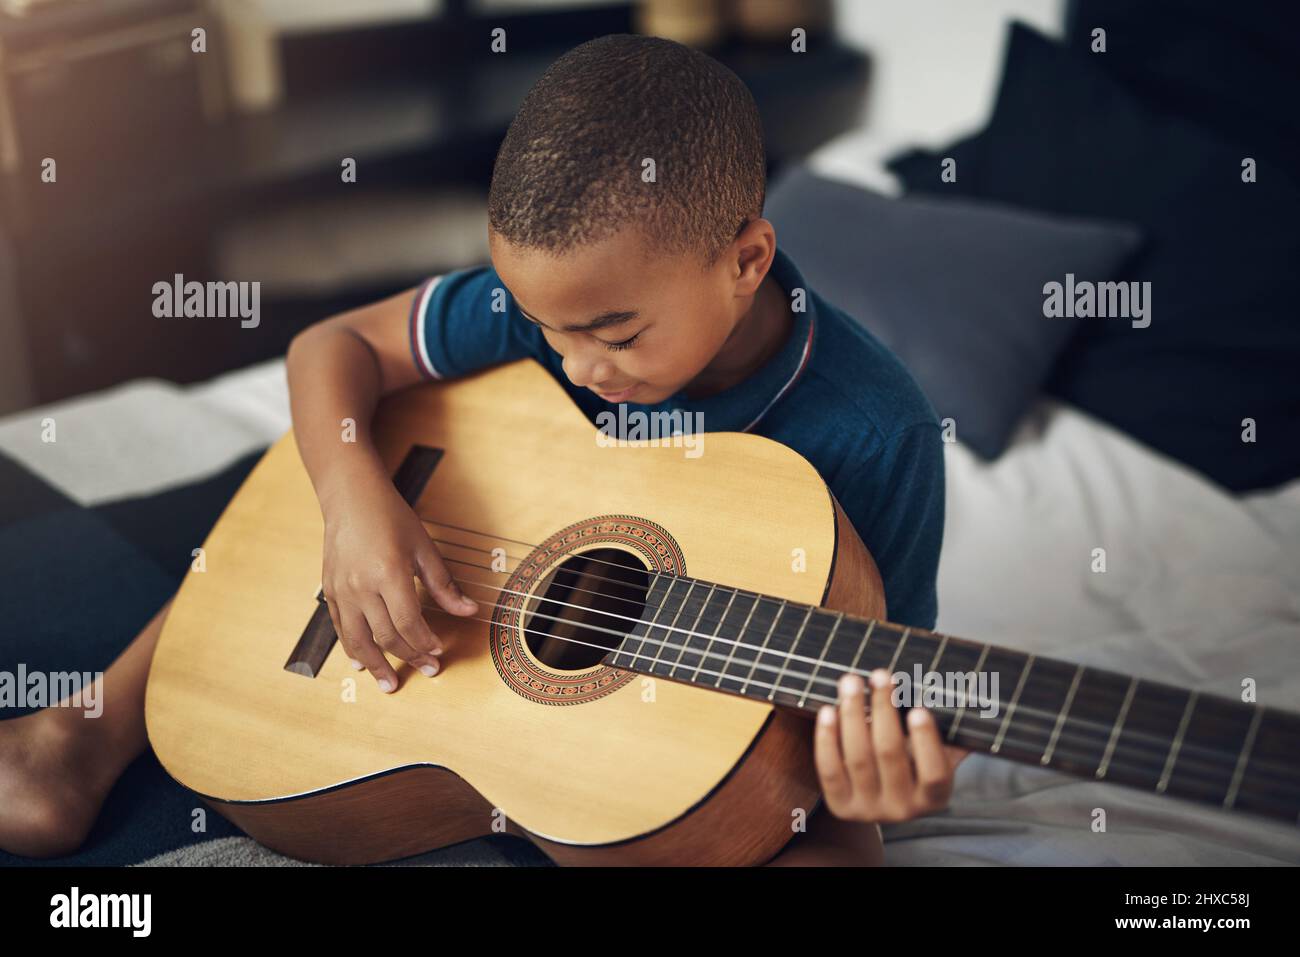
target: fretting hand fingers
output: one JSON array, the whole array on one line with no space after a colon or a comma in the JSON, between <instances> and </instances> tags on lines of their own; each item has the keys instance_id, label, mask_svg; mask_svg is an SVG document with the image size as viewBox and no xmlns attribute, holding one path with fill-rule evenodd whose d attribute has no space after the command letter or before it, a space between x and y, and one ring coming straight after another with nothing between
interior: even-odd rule
<instances>
[{"instance_id":1,"label":"fretting hand fingers","mask_svg":"<svg viewBox=\"0 0 1300 957\"><path fill-rule=\"evenodd\" d=\"M877 799L882 787L866 712L865 684L859 675L845 675L839 683L840 701L836 717L839 734L840 749L854 794L872 800Z\"/></svg>"},{"instance_id":2,"label":"fretting hand fingers","mask_svg":"<svg viewBox=\"0 0 1300 957\"><path fill-rule=\"evenodd\" d=\"M887 672L879 668L871 673L871 736L881 780L879 810L885 816L876 820L892 821L905 820L916 815L911 808L911 796L915 786L913 769L908 752L900 714L891 701L892 686Z\"/></svg>"},{"instance_id":3,"label":"fretting hand fingers","mask_svg":"<svg viewBox=\"0 0 1300 957\"><path fill-rule=\"evenodd\" d=\"M937 725L931 713L921 708L914 708L909 711L907 718L913 760L916 771L916 790L914 799L917 806L928 809L921 814L937 810L947 805L951 795L954 766L950 764L941 741Z\"/></svg>"},{"instance_id":4,"label":"fretting hand fingers","mask_svg":"<svg viewBox=\"0 0 1300 957\"><path fill-rule=\"evenodd\" d=\"M859 821L896 822L941 810L950 799L956 749L943 747L933 716L918 707L909 712L910 741L904 734L901 717L891 700L892 685L887 673L880 669L871 675L871 720L864 717L864 686L861 677L851 674L841 679L839 707L824 705L820 712L814 736L815 762L827 806L836 817Z\"/></svg>"}]
</instances>

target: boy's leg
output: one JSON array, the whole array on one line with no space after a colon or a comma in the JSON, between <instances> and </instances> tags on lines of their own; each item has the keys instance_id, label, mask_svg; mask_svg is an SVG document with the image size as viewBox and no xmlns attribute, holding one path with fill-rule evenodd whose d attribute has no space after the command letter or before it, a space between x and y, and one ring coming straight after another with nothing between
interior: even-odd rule
<instances>
[{"instance_id":1,"label":"boy's leg","mask_svg":"<svg viewBox=\"0 0 1300 957\"><path fill-rule=\"evenodd\" d=\"M123 771L147 746L144 717L144 694L150 662L170 604L170 599L95 684L102 711L97 717L87 717L82 708L52 707L0 723L0 849L23 856L48 857L69 854L81 845L93 825L106 796Z\"/></svg>"},{"instance_id":2,"label":"boy's leg","mask_svg":"<svg viewBox=\"0 0 1300 957\"><path fill-rule=\"evenodd\" d=\"M793 838L777 856L768 862L768 866L883 866L883 844L879 826L875 824L843 820L835 817L823 805L809 817L808 831Z\"/></svg>"}]
</instances>

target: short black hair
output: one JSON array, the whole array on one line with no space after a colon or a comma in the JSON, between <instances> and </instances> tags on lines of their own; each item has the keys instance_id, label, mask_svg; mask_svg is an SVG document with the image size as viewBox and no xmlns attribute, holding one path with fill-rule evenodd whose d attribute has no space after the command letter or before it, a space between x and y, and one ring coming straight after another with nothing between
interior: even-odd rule
<instances>
[{"instance_id":1,"label":"short black hair","mask_svg":"<svg viewBox=\"0 0 1300 957\"><path fill-rule=\"evenodd\" d=\"M526 95L497 153L488 200L489 226L511 244L562 254L574 247L603 240L635 221L653 252L697 256L710 267L750 220L762 216L766 184L766 162L760 116L751 92L731 70L702 52L664 38L614 33L585 42L557 59ZM643 160L654 159L656 182L643 182Z\"/></svg>"}]
</instances>

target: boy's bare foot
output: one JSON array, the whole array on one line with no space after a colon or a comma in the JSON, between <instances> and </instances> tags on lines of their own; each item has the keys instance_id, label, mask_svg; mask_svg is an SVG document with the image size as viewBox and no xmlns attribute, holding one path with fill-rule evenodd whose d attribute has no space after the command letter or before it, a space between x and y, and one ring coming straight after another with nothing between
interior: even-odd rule
<instances>
[{"instance_id":1,"label":"boy's bare foot","mask_svg":"<svg viewBox=\"0 0 1300 957\"><path fill-rule=\"evenodd\" d=\"M102 736L88 726L98 719L86 719L80 711L55 708L0 722L0 849L22 856L43 858L67 855L82 846L117 775L107 776L103 767Z\"/></svg>"},{"instance_id":2,"label":"boy's bare foot","mask_svg":"<svg viewBox=\"0 0 1300 957\"><path fill-rule=\"evenodd\" d=\"M171 603L169 599L96 683L94 698L104 704L97 717L87 718L83 709L65 706L66 702L18 718L0 721L0 850L27 857L52 857L66 855L79 848L90 831L106 796L126 767L148 747L144 716L144 701L149 663Z\"/></svg>"}]
</instances>

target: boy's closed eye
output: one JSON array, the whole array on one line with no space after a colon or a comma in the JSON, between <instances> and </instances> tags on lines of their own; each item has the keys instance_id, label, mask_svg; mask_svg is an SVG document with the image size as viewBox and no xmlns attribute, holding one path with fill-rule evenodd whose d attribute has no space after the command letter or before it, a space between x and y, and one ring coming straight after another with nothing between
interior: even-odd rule
<instances>
[{"instance_id":1,"label":"boy's closed eye","mask_svg":"<svg viewBox=\"0 0 1300 957\"><path fill-rule=\"evenodd\" d=\"M616 342L608 342L602 339L600 340L611 351L618 351L632 347L641 336L641 331L624 340Z\"/></svg>"},{"instance_id":2,"label":"boy's closed eye","mask_svg":"<svg viewBox=\"0 0 1300 957\"><path fill-rule=\"evenodd\" d=\"M593 334L593 338L600 342L610 351L619 351L633 347L644 331L643 329L633 335L622 340L612 341L606 340ZM544 329L550 328L529 314L521 308L520 312L526 320ZM626 318L620 321L627 321Z\"/></svg>"}]
</instances>

